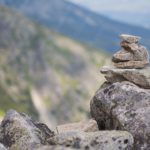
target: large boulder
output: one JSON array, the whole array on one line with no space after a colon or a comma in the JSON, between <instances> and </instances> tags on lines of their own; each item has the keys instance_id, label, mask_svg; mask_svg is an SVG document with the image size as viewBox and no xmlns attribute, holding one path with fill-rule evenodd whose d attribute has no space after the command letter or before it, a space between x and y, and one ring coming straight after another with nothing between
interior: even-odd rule
<instances>
[{"instance_id":1,"label":"large boulder","mask_svg":"<svg viewBox=\"0 0 150 150\"><path fill-rule=\"evenodd\" d=\"M48 144L48 139L53 136L54 136L54 132L53 132L45 125L32 120L30 117L25 114L23 114L19 113L14 110L10 110L6 115L0 126L0 143L4 144L7 147L13 150L27 150L36 149L41 146L44 145Z\"/></svg>"},{"instance_id":2,"label":"large boulder","mask_svg":"<svg viewBox=\"0 0 150 150\"><path fill-rule=\"evenodd\" d=\"M125 131L107 131L89 132L80 132L76 131L74 132L67 132L59 134L51 138L50 137L51 144L58 145L62 145L68 147L79 149L92 150L131 150L133 145L133 138L131 134Z\"/></svg>"},{"instance_id":3,"label":"large boulder","mask_svg":"<svg viewBox=\"0 0 150 150\"><path fill-rule=\"evenodd\" d=\"M145 88L150 89L150 67L149 67L142 69L122 69L110 67L104 67L101 69L101 73L105 75L106 80L110 82L111 83L124 81L128 81L133 83L143 88Z\"/></svg>"},{"instance_id":4,"label":"large boulder","mask_svg":"<svg viewBox=\"0 0 150 150\"><path fill-rule=\"evenodd\" d=\"M139 150L146 150L150 149L150 96L150 90L143 89L129 82L117 82L112 84L108 83L105 83L96 93L91 102L91 114L93 118L97 121L99 128L99 129L106 130L125 130L130 132L134 137L134 149Z\"/></svg>"}]
</instances>

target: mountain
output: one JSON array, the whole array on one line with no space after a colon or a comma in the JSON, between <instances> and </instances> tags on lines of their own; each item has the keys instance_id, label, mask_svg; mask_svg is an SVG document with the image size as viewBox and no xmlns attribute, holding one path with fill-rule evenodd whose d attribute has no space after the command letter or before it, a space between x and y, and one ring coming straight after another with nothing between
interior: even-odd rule
<instances>
[{"instance_id":1,"label":"mountain","mask_svg":"<svg viewBox=\"0 0 150 150\"><path fill-rule=\"evenodd\" d=\"M33 22L21 14L4 6L0 6L0 78L0 116L3 116L6 111L11 108L30 114L51 126L54 124L66 122L77 121L84 118L88 118L89 102L96 89L104 79L98 72L99 68L108 61L108 55L101 50L98 50L80 43L60 34L48 29Z\"/></svg>"},{"instance_id":2,"label":"mountain","mask_svg":"<svg viewBox=\"0 0 150 150\"><path fill-rule=\"evenodd\" d=\"M104 15L109 17L110 18L123 22L130 24L136 25L148 28L150 29L150 20L148 19L150 14L150 5L149 1L145 0L132 0L134 1L128 0L107 0L103 1L99 0L67 0L87 8L93 11Z\"/></svg>"},{"instance_id":3,"label":"mountain","mask_svg":"<svg viewBox=\"0 0 150 150\"><path fill-rule=\"evenodd\" d=\"M58 32L62 33L82 42L87 43L98 48L102 48L107 50L111 52L118 50L119 46L118 44L119 42L119 38L118 36L123 33L132 34L138 35L142 37L143 39L142 43L148 47L149 49L150 47L150 30L135 26L115 21L107 18L101 15L97 14L82 7L74 4L70 2L63 0L31 0L33 1L27 0L0 0L0 3L16 9L24 14L28 16L37 22L42 24L55 30Z\"/></svg>"},{"instance_id":4,"label":"mountain","mask_svg":"<svg viewBox=\"0 0 150 150\"><path fill-rule=\"evenodd\" d=\"M114 11L108 11L104 13L107 16L109 16L114 19L117 20L122 21L120 22L125 22L131 24L143 27L149 30L150 30L150 20L148 19L150 14L150 10L149 12L144 12L142 13L141 11L135 12L137 11L133 12L129 12L123 11L117 12L119 11L115 12L116 11L112 12ZM137 16L139 17L134 17Z\"/></svg>"}]
</instances>

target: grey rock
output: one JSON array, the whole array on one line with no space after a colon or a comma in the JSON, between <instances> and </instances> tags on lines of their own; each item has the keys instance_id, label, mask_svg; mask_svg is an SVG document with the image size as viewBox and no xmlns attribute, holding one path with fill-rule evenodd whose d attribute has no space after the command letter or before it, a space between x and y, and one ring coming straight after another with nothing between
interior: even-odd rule
<instances>
[{"instance_id":1,"label":"grey rock","mask_svg":"<svg viewBox=\"0 0 150 150\"><path fill-rule=\"evenodd\" d=\"M126 150L131 150L133 145L133 138L131 134L125 131L100 131L96 132L68 132L59 134L51 138L50 140L52 144L61 145L78 149L82 149L99 150L121 150L119 149Z\"/></svg>"},{"instance_id":2,"label":"grey rock","mask_svg":"<svg viewBox=\"0 0 150 150\"><path fill-rule=\"evenodd\" d=\"M117 82L112 84L108 83L102 86L96 93L91 102L91 114L93 118L97 121L99 128L99 129L108 130L115 130L113 129L120 130L125 130L131 133L134 137L134 149L137 150L148 150L150 147L150 114L150 90L143 89L133 84L127 83L125 82L121 83Z\"/></svg>"},{"instance_id":3,"label":"grey rock","mask_svg":"<svg viewBox=\"0 0 150 150\"><path fill-rule=\"evenodd\" d=\"M26 150L37 149L39 146L44 145L48 143L47 139L55 135L54 134L46 125L45 125L32 120L30 117L25 114L23 114L19 113L14 110L9 110L11 111L8 111L5 117L0 126L0 142L6 146L13 150L16 149Z\"/></svg>"},{"instance_id":4,"label":"grey rock","mask_svg":"<svg viewBox=\"0 0 150 150\"><path fill-rule=\"evenodd\" d=\"M126 34L124 34L120 35L120 36L122 40L127 42L130 43L138 43L141 39L141 37L137 36L130 35Z\"/></svg>"},{"instance_id":5,"label":"grey rock","mask_svg":"<svg viewBox=\"0 0 150 150\"><path fill-rule=\"evenodd\" d=\"M104 67L101 69L101 73L105 75L106 80L112 83L116 82L127 81L131 82L143 88L145 88L149 89L150 87L150 67L149 67L142 69L121 69L110 67Z\"/></svg>"},{"instance_id":6,"label":"grey rock","mask_svg":"<svg viewBox=\"0 0 150 150\"><path fill-rule=\"evenodd\" d=\"M38 150L76 150L74 148L62 146L42 146L37 149Z\"/></svg>"},{"instance_id":7,"label":"grey rock","mask_svg":"<svg viewBox=\"0 0 150 150\"><path fill-rule=\"evenodd\" d=\"M97 124L97 122L95 120L91 119L87 121L83 121L75 123L71 123L57 126L56 130L57 130L58 133L61 133L71 131L79 131L90 132L94 132L99 130Z\"/></svg>"},{"instance_id":8,"label":"grey rock","mask_svg":"<svg viewBox=\"0 0 150 150\"><path fill-rule=\"evenodd\" d=\"M0 150L7 150L7 149L4 145L0 143Z\"/></svg>"}]
</instances>

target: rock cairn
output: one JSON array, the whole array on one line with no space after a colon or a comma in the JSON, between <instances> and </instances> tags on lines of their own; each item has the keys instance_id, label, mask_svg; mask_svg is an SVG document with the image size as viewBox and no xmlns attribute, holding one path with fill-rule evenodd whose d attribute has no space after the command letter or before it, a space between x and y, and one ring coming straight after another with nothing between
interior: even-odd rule
<instances>
[{"instance_id":1,"label":"rock cairn","mask_svg":"<svg viewBox=\"0 0 150 150\"><path fill-rule=\"evenodd\" d=\"M28 115L11 110L7 112L3 120L0 124L0 150L49 150L73 150L77 149L98 150L150 150L150 77L150 70L148 66L149 62L149 57L146 48L139 44L140 37L128 35L121 35L122 40L121 45L123 49L115 54L114 53L112 60L115 67L103 67L100 72L104 74L107 80L96 93L91 101L90 107L92 119L88 121L83 121L76 123L65 124L57 126L55 131L50 130L47 125L33 120Z\"/></svg>"},{"instance_id":2,"label":"rock cairn","mask_svg":"<svg viewBox=\"0 0 150 150\"><path fill-rule=\"evenodd\" d=\"M121 46L123 49L115 54L114 55L112 61L114 62L114 66L117 68L124 68L122 69L128 68L126 69L133 68L144 68L145 66L149 64L149 58L147 50L145 47L139 44L139 41L141 38L137 36L127 35L124 34L122 35L121 36L122 39Z\"/></svg>"},{"instance_id":3,"label":"rock cairn","mask_svg":"<svg viewBox=\"0 0 150 150\"><path fill-rule=\"evenodd\" d=\"M149 61L149 57L147 49L139 44L139 41L141 38L137 36L127 35L121 35L122 40L121 45L123 49L123 50L120 51L114 54L112 60L114 67L104 67L101 69L101 73L104 74L105 74L105 78L106 78L108 82L113 83L118 81L119 82L124 81L128 81L137 85L141 87L146 89L150 89L150 68L148 67Z\"/></svg>"},{"instance_id":4,"label":"rock cairn","mask_svg":"<svg viewBox=\"0 0 150 150\"><path fill-rule=\"evenodd\" d=\"M106 81L100 88L96 93L91 102L91 114L93 118L97 121L99 129L102 130L124 130L129 132L133 135L134 139L134 145L133 149L138 150L146 150L150 149L150 106L150 68L148 67L149 61L149 57L148 52L146 48L139 44L141 38L137 36L127 35L124 34L120 36L122 39L121 44L122 50L114 54L112 60L114 66L112 67L106 66L101 69L101 73L105 75Z\"/></svg>"}]
</instances>

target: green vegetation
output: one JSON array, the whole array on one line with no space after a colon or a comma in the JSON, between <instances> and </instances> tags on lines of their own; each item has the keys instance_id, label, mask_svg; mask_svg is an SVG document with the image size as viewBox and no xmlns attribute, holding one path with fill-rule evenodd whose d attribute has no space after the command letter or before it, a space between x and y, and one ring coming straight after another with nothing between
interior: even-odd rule
<instances>
[{"instance_id":1,"label":"green vegetation","mask_svg":"<svg viewBox=\"0 0 150 150\"><path fill-rule=\"evenodd\" d=\"M98 88L99 84L97 81L97 73L98 67L106 62L108 55L101 51L80 43L62 35L49 30L32 22L25 17L12 10L4 7L0 7L0 73L0 117L9 109L13 109L30 114L36 117L44 118L42 114L46 112L49 117L53 116L59 123L75 121L88 117L87 111L89 102L94 91Z\"/></svg>"}]
</instances>

